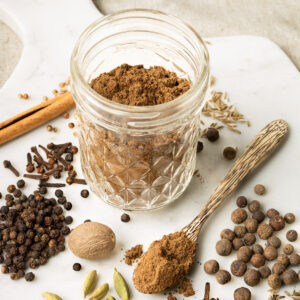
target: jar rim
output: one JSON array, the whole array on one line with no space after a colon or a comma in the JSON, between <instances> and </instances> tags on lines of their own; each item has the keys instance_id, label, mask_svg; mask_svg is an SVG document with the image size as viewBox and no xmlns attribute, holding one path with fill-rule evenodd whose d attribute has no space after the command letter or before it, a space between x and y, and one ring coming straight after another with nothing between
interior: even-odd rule
<instances>
[{"instance_id":1,"label":"jar rim","mask_svg":"<svg viewBox=\"0 0 300 300\"><path fill-rule=\"evenodd\" d=\"M90 24L80 35L76 42L72 53L70 66L72 82L72 85L79 83L84 92L91 96L90 101L92 101L94 106L104 106L110 109L125 113L140 114L154 113L173 108L182 105L183 103L187 104L187 99L192 99L199 89L201 85L208 81L209 75L209 53L205 43L198 33L194 30L192 26L180 18L165 13L157 10L147 9L127 9L103 16ZM125 14L127 19L131 13L143 13L144 15L139 16L133 15L130 17L136 17L154 19L155 16L165 17L169 21L176 22L184 26L188 33L192 34L198 41L205 60L203 63L204 67L201 73L188 91L171 101L160 104L148 106L131 106L113 101L103 96L90 87L89 83L84 78L81 72L76 59L81 45L93 30L96 27L107 24L107 22L122 19Z\"/></svg>"}]
</instances>

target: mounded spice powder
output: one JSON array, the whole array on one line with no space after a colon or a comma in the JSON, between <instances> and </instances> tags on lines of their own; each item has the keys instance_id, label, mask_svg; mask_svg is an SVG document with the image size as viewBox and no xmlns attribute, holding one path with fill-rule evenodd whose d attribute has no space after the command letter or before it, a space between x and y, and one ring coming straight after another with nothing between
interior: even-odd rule
<instances>
[{"instance_id":1,"label":"mounded spice powder","mask_svg":"<svg viewBox=\"0 0 300 300\"><path fill-rule=\"evenodd\" d=\"M193 288L192 283L190 279L185 277L181 283L178 290L178 293L184 295L182 296L188 297L192 296L196 293L195 292Z\"/></svg>"},{"instance_id":2,"label":"mounded spice powder","mask_svg":"<svg viewBox=\"0 0 300 300\"><path fill-rule=\"evenodd\" d=\"M129 265L132 265L136 259L140 258L142 256L143 252L143 246L139 244L129 249L131 250L126 251L125 256L125 263Z\"/></svg>"},{"instance_id":3,"label":"mounded spice powder","mask_svg":"<svg viewBox=\"0 0 300 300\"><path fill-rule=\"evenodd\" d=\"M133 279L134 285L140 292L148 294L153 293L162 293L166 288L176 287L189 271L194 259L196 250L196 243L187 238L185 234L181 232L177 232L165 236L160 240L152 242L148 250L144 255L138 264L134 272Z\"/></svg>"},{"instance_id":4,"label":"mounded spice powder","mask_svg":"<svg viewBox=\"0 0 300 300\"><path fill-rule=\"evenodd\" d=\"M160 66L155 66L148 69L145 68L141 65L131 66L127 64L123 64L107 73L102 73L96 78L92 80L90 86L101 95L115 102L133 106L147 106L165 103L173 100L184 93L190 88L190 84L188 80L179 78L175 72L168 71Z\"/></svg>"}]
</instances>

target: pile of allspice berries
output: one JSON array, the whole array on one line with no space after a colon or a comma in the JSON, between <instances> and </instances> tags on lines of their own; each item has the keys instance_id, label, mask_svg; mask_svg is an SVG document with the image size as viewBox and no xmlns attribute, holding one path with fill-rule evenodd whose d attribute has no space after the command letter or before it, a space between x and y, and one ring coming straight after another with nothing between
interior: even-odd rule
<instances>
[{"instance_id":1,"label":"pile of allspice berries","mask_svg":"<svg viewBox=\"0 0 300 300\"><path fill-rule=\"evenodd\" d=\"M300 279L300 272L298 273L292 268L300 264L300 256L294 252L294 246L290 243L286 243L282 244L281 240L276 236L276 232L283 230L287 224L292 224L295 220L295 215L291 212L283 216L274 208L268 209L265 214L258 200L252 200L249 204L247 198L243 196L239 196L236 201L238 208L233 211L231 215L231 219L235 226L233 230L229 229L223 229L220 235L221 239L216 244L216 252L221 256L227 256L231 254L233 250L237 251L237 259L232 262L230 272L220 269L219 264L216 260L209 260L204 265L205 272L209 274L215 274L217 282L222 285L228 283L231 279L231 274L238 277L243 277L245 282L248 286L253 287L259 283L261 279L267 279L269 286L275 290L281 287L283 284L290 285L297 283ZM234 291L234 300L247 300L251 299L251 293L249 289L244 286ZM295 242L299 236L295 230L288 230L286 234L286 239L290 242ZM256 194L261 195L265 194L265 187L262 185L256 185L254 189ZM266 241L264 247L258 243L258 239ZM270 267L266 266L267 261L275 263ZM248 209L249 215L246 209Z\"/></svg>"}]
</instances>

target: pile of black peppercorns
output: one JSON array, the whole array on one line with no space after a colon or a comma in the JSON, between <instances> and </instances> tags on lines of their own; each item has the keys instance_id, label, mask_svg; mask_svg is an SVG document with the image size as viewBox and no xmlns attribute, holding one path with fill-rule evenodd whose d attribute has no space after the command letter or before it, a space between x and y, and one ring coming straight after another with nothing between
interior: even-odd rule
<instances>
[{"instance_id":1,"label":"pile of black peppercorns","mask_svg":"<svg viewBox=\"0 0 300 300\"><path fill-rule=\"evenodd\" d=\"M238 208L233 211L231 217L232 221L236 224L234 230L228 229L223 229L220 235L221 239L216 244L216 252L222 256L227 256L231 254L232 250L237 250L237 260L233 261L231 265L231 274L227 270L220 270L219 263L215 260L209 260L204 265L205 272L209 274L216 274L216 280L221 284L225 284L231 280L231 275L239 277L244 277L244 281L247 285L252 287L257 285L261 279L267 278L269 286L273 289L278 289L284 284L289 285L294 284L300 280L300 271L298 274L292 269L287 269L288 266L296 266L300 264L300 256L294 252L294 247L290 244L286 244L282 246L282 254L277 253L281 245L281 240L273 234L277 231L284 229L286 224L292 224L295 220L294 214L288 212L283 218L276 209L269 209L266 214L262 211L260 203L255 199L249 203L246 197L240 196L236 201ZM235 291L234 296L234 300L247 299L251 299L251 292L246 288L240 288ZM288 241L293 242L297 240L299 234L294 230L289 230L286 235ZM262 195L266 192L264 186L256 185L254 190L258 195ZM267 241L265 248L256 243L257 237ZM277 260L271 269L265 265L267 261L272 261ZM253 216L249 217L245 207ZM263 222L266 217L267 216L270 222ZM249 262L253 268L247 268Z\"/></svg>"},{"instance_id":2,"label":"pile of black peppercorns","mask_svg":"<svg viewBox=\"0 0 300 300\"><path fill-rule=\"evenodd\" d=\"M16 185L9 185L7 189L8 193L5 196L6 204L0 207L0 263L4 264L1 268L1 272L10 274L11 279L15 280L24 277L28 281L32 281L35 277L32 272L24 273L27 268L35 269L40 266L46 264L51 257L65 250L65 236L70 233L70 228L65 224L71 224L73 220L71 216L65 218L62 206L57 205L66 201L61 190L55 192L57 196L59 194L58 201L53 198L47 198L43 195L47 193L47 188L42 187L28 196L22 193L21 189L25 186L24 180L19 180Z\"/></svg>"}]
</instances>

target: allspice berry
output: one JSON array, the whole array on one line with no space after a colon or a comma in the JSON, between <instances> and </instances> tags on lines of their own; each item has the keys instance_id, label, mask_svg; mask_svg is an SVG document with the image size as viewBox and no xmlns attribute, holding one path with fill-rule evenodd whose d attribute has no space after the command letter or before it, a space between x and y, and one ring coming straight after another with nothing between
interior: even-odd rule
<instances>
[{"instance_id":1,"label":"allspice berry","mask_svg":"<svg viewBox=\"0 0 300 300\"><path fill-rule=\"evenodd\" d=\"M276 209L270 208L272 209L267 210L267 214L268 218L271 218L276 215L279 215L279 213Z\"/></svg>"},{"instance_id":2,"label":"allspice berry","mask_svg":"<svg viewBox=\"0 0 300 300\"><path fill-rule=\"evenodd\" d=\"M204 271L208 274L216 274L219 270L219 263L215 260L207 260L209 261L205 262L204 267Z\"/></svg>"},{"instance_id":3,"label":"allspice berry","mask_svg":"<svg viewBox=\"0 0 300 300\"><path fill-rule=\"evenodd\" d=\"M244 237L244 241L245 245L249 246L253 245L256 241L256 237L255 234L251 233L246 233Z\"/></svg>"},{"instance_id":4,"label":"allspice berry","mask_svg":"<svg viewBox=\"0 0 300 300\"><path fill-rule=\"evenodd\" d=\"M240 224L244 222L247 218L247 214L246 210L242 208L237 208L239 209L236 209L232 212L231 217L232 222L236 224Z\"/></svg>"},{"instance_id":5,"label":"allspice berry","mask_svg":"<svg viewBox=\"0 0 300 300\"><path fill-rule=\"evenodd\" d=\"M223 229L220 235L221 239L226 239L230 241L233 241L235 237L235 233L232 230L228 229Z\"/></svg>"},{"instance_id":6,"label":"allspice berry","mask_svg":"<svg viewBox=\"0 0 300 300\"><path fill-rule=\"evenodd\" d=\"M216 244L216 251L219 255L224 256L229 256L232 251L232 244L229 240L225 239L220 239Z\"/></svg>"},{"instance_id":7,"label":"allspice berry","mask_svg":"<svg viewBox=\"0 0 300 300\"><path fill-rule=\"evenodd\" d=\"M238 250L243 246L245 245L242 239L236 238L232 241L233 249L237 251Z\"/></svg>"},{"instance_id":8,"label":"allspice berry","mask_svg":"<svg viewBox=\"0 0 300 300\"><path fill-rule=\"evenodd\" d=\"M266 260L267 259L268 261L272 261L276 259L278 255L278 252L276 248L271 246L267 246L264 251L264 254L263 254Z\"/></svg>"},{"instance_id":9,"label":"allspice berry","mask_svg":"<svg viewBox=\"0 0 300 300\"><path fill-rule=\"evenodd\" d=\"M260 184L256 184L258 185L255 185L254 190L254 192L258 195L264 195L266 190L264 186Z\"/></svg>"},{"instance_id":10,"label":"allspice berry","mask_svg":"<svg viewBox=\"0 0 300 300\"><path fill-rule=\"evenodd\" d=\"M254 244L252 248L254 254L263 254L264 250L262 246L258 244Z\"/></svg>"},{"instance_id":11,"label":"allspice berry","mask_svg":"<svg viewBox=\"0 0 300 300\"><path fill-rule=\"evenodd\" d=\"M300 264L300 256L298 254L294 253L289 257L290 264L294 266L296 266Z\"/></svg>"},{"instance_id":12,"label":"allspice berry","mask_svg":"<svg viewBox=\"0 0 300 300\"><path fill-rule=\"evenodd\" d=\"M264 265L265 263L265 259L263 255L261 254L254 254L251 258L250 263L251 261L251 263L254 267L258 268Z\"/></svg>"},{"instance_id":13,"label":"allspice berry","mask_svg":"<svg viewBox=\"0 0 300 300\"><path fill-rule=\"evenodd\" d=\"M248 269L245 274L244 276L244 280L246 284L252 287L257 285L259 283L260 279L260 275L258 271L253 269Z\"/></svg>"},{"instance_id":14,"label":"allspice berry","mask_svg":"<svg viewBox=\"0 0 300 300\"><path fill-rule=\"evenodd\" d=\"M248 246L243 246L238 250L237 255L237 259L242 261L246 263L249 262L252 256L253 252Z\"/></svg>"},{"instance_id":15,"label":"allspice berry","mask_svg":"<svg viewBox=\"0 0 300 300\"><path fill-rule=\"evenodd\" d=\"M270 236L272 237L268 238L267 243L267 245L277 248L279 248L281 245L281 241L278 237L274 236Z\"/></svg>"},{"instance_id":16,"label":"allspice berry","mask_svg":"<svg viewBox=\"0 0 300 300\"><path fill-rule=\"evenodd\" d=\"M285 244L282 249L285 254L289 255L293 253L294 251L294 247L290 244Z\"/></svg>"},{"instance_id":17,"label":"allspice berry","mask_svg":"<svg viewBox=\"0 0 300 300\"><path fill-rule=\"evenodd\" d=\"M292 213L287 213L284 217L285 220L287 224L292 224L295 220L295 215Z\"/></svg>"},{"instance_id":18,"label":"allspice berry","mask_svg":"<svg viewBox=\"0 0 300 300\"><path fill-rule=\"evenodd\" d=\"M244 196L239 196L236 201L236 205L240 208L243 208L247 206L247 198Z\"/></svg>"},{"instance_id":19,"label":"allspice berry","mask_svg":"<svg viewBox=\"0 0 300 300\"><path fill-rule=\"evenodd\" d=\"M235 276L240 277L244 275L247 269L247 264L244 262L240 260L236 260L232 262L231 267L231 273Z\"/></svg>"},{"instance_id":20,"label":"allspice berry","mask_svg":"<svg viewBox=\"0 0 300 300\"><path fill-rule=\"evenodd\" d=\"M273 232L273 227L272 229L271 225L263 223L258 226L257 233L258 235L261 239L266 240L271 236L272 236Z\"/></svg>"},{"instance_id":21,"label":"allspice berry","mask_svg":"<svg viewBox=\"0 0 300 300\"><path fill-rule=\"evenodd\" d=\"M278 255L278 256L276 260L278 263L282 263L286 268L289 264L290 263L289 258L286 254L282 254Z\"/></svg>"},{"instance_id":22,"label":"allspice berry","mask_svg":"<svg viewBox=\"0 0 300 300\"><path fill-rule=\"evenodd\" d=\"M256 211L260 210L261 206L259 202L260 201L254 200L253 200L249 203L248 208L248 210L252 213L256 212Z\"/></svg>"},{"instance_id":23,"label":"allspice berry","mask_svg":"<svg viewBox=\"0 0 300 300\"><path fill-rule=\"evenodd\" d=\"M265 217L265 214L260 210L257 211L252 214L252 218L258 221L258 223L262 223L260 222L264 221Z\"/></svg>"},{"instance_id":24,"label":"allspice berry","mask_svg":"<svg viewBox=\"0 0 300 300\"><path fill-rule=\"evenodd\" d=\"M216 279L219 284L223 285L227 283L231 280L231 276L229 272L225 270L219 270L216 274Z\"/></svg>"},{"instance_id":25,"label":"allspice berry","mask_svg":"<svg viewBox=\"0 0 300 300\"><path fill-rule=\"evenodd\" d=\"M225 148L224 148L223 152L223 156L228 160L233 160L236 156L237 152L236 148L234 148L229 146Z\"/></svg>"},{"instance_id":26,"label":"allspice berry","mask_svg":"<svg viewBox=\"0 0 300 300\"><path fill-rule=\"evenodd\" d=\"M286 269L285 265L284 265L281 263L275 263L272 268L272 271L274 274L281 275Z\"/></svg>"},{"instance_id":27,"label":"allspice berry","mask_svg":"<svg viewBox=\"0 0 300 300\"><path fill-rule=\"evenodd\" d=\"M286 233L286 237L288 241L293 242L297 240L298 236L297 232L294 230L290 230Z\"/></svg>"},{"instance_id":28,"label":"allspice berry","mask_svg":"<svg viewBox=\"0 0 300 300\"><path fill-rule=\"evenodd\" d=\"M270 218L270 224L275 231L279 231L283 229L285 226L285 221L283 217L279 215L275 215Z\"/></svg>"},{"instance_id":29,"label":"allspice berry","mask_svg":"<svg viewBox=\"0 0 300 300\"><path fill-rule=\"evenodd\" d=\"M283 280L284 284L289 285L295 284L298 280L298 278L297 274L294 270L290 269L288 270L286 270L282 275L282 282Z\"/></svg>"},{"instance_id":30,"label":"allspice berry","mask_svg":"<svg viewBox=\"0 0 300 300\"><path fill-rule=\"evenodd\" d=\"M271 272L270 268L266 266L263 266L259 268L258 271L260 274L261 278L266 279L264 278L268 278L271 273Z\"/></svg>"},{"instance_id":31,"label":"allspice berry","mask_svg":"<svg viewBox=\"0 0 300 300\"><path fill-rule=\"evenodd\" d=\"M282 281L280 276L276 274L271 274L268 278L268 284L271 288L275 290L280 288L282 284Z\"/></svg>"},{"instance_id":32,"label":"allspice berry","mask_svg":"<svg viewBox=\"0 0 300 300\"><path fill-rule=\"evenodd\" d=\"M214 128L211 127L207 129L206 135L207 139L211 142L216 142L214 141L218 140L219 136L219 131L215 128Z\"/></svg>"},{"instance_id":33,"label":"allspice berry","mask_svg":"<svg viewBox=\"0 0 300 300\"><path fill-rule=\"evenodd\" d=\"M251 233L255 233L257 231L258 225L258 221L255 219L251 218L247 218L245 222L245 226L248 232Z\"/></svg>"},{"instance_id":34,"label":"allspice berry","mask_svg":"<svg viewBox=\"0 0 300 300\"><path fill-rule=\"evenodd\" d=\"M250 290L244 287L243 287L236 289L234 292L234 300L251 300L251 294Z\"/></svg>"},{"instance_id":35,"label":"allspice berry","mask_svg":"<svg viewBox=\"0 0 300 300\"><path fill-rule=\"evenodd\" d=\"M245 226L238 225L234 227L234 231L237 237L239 238L243 238L247 232L247 231Z\"/></svg>"}]
</instances>

